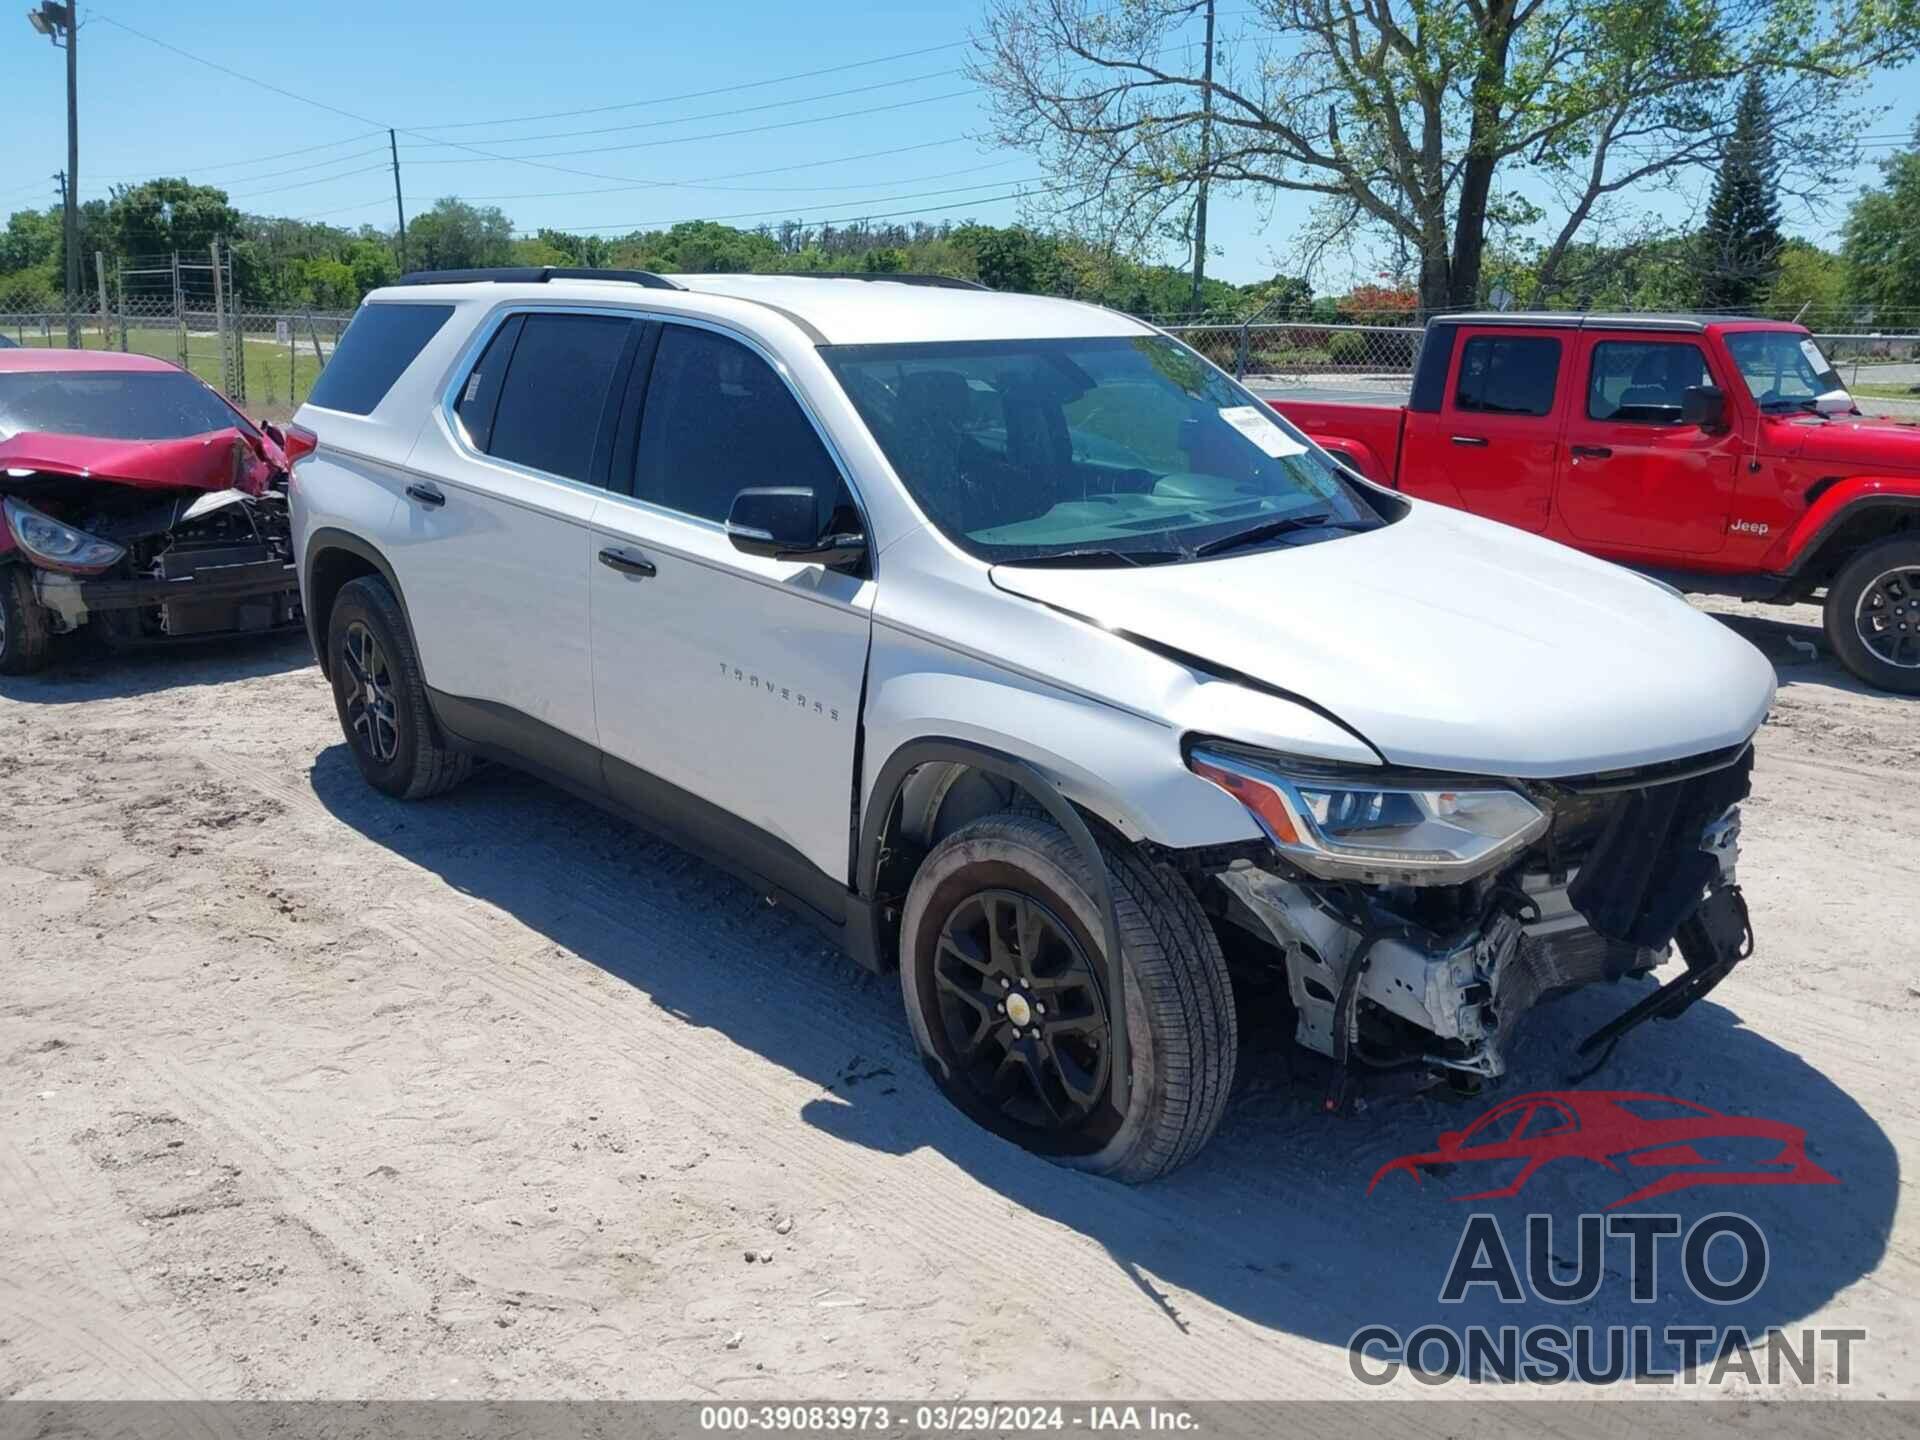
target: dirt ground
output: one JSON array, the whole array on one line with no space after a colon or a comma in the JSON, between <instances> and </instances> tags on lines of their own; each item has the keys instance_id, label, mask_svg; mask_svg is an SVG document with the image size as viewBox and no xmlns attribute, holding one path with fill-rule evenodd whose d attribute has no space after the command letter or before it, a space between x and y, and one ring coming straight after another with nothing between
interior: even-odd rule
<instances>
[{"instance_id":1,"label":"dirt ground","mask_svg":"<svg viewBox=\"0 0 1920 1440\"><path fill-rule=\"evenodd\" d=\"M1375 1169L1485 1108L1414 1098L1331 1119L1255 1015L1227 1124L1200 1161L1160 1184L1134 1190L1057 1169L986 1136L946 1109L912 1059L894 980L865 977L810 930L713 870L533 781L494 771L438 802L402 806L361 785L303 642L134 657L84 656L0 692L0 1397L1284 1398L1377 1395L1351 1376L1345 1345L1358 1327L1491 1317L1435 1298L1467 1212L1437 1183L1366 1188ZM1696 1214L1735 1208L1765 1229L1772 1267L1759 1294L1713 1323L1862 1326L1850 1393L1920 1398L1920 1232L1908 1175L1920 1156L1920 702L1866 693L1821 656L1814 614L1727 607L1729 622L1777 659L1780 699L1761 736L1742 867L1759 953L1683 1019L1638 1031L1587 1085L1643 1089L1798 1125L1838 1186L1695 1192L1662 1203ZM1611 988L1543 1008L1525 1032L1512 1089L1560 1087L1571 1042L1634 998ZM1506 1208L1568 1216L1621 1197L1617 1176L1552 1169ZM1700 1317L1664 1271L1660 1303L1635 1308L1618 1284L1576 1310L1597 1324ZM1387 1394L1434 1394L1403 1375Z\"/></svg>"}]
</instances>

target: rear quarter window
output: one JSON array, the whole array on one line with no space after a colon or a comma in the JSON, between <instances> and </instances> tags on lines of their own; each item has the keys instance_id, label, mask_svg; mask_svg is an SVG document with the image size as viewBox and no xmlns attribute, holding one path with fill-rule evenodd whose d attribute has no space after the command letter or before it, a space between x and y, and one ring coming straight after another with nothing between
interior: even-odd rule
<instances>
[{"instance_id":1,"label":"rear quarter window","mask_svg":"<svg viewBox=\"0 0 1920 1440\"><path fill-rule=\"evenodd\" d=\"M332 357L318 377L307 402L318 407L358 415L369 415L382 401L395 382L450 317L454 307L445 304L377 303L362 305L340 340Z\"/></svg>"}]
</instances>

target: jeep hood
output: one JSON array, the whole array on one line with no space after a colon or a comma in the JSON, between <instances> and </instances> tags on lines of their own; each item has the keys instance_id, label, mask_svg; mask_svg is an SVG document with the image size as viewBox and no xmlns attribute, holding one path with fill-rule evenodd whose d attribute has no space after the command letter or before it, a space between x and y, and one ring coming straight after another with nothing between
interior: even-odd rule
<instances>
[{"instance_id":1,"label":"jeep hood","mask_svg":"<svg viewBox=\"0 0 1920 1440\"><path fill-rule=\"evenodd\" d=\"M231 427L196 436L156 441L121 440L23 430L0 440L0 478L11 470L74 476L138 488L214 490L238 489L257 496L285 466L284 456L272 440Z\"/></svg>"},{"instance_id":2,"label":"jeep hood","mask_svg":"<svg viewBox=\"0 0 1920 1440\"><path fill-rule=\"evenodd\" d=\"M1763 451L1877 473L1920 470L1920 424L1910 420L1859 416L1821 417L1806 415L1784 419L1769 417L1762 439Z\"/></svg>"},{"instance_id":3,"label":"jeep hood","mask_svg":"<svg viewBox=\"0 0 1920 1440\"><path fill-rule=\"evenodd\" d=\"M1402 520L1373 531L1200 562L1074 571L995 565L991 578L1001 589L1076 616L1204 668L1236 673L1319 706L1363 737L1391 764L1524 778L1571 776L1675 759L1741 743L1761 724L1775 691L1772 666L1752 645L1666 589L1631 572L1521 531L1417 501Z\"/></svg>"}]
</instances>

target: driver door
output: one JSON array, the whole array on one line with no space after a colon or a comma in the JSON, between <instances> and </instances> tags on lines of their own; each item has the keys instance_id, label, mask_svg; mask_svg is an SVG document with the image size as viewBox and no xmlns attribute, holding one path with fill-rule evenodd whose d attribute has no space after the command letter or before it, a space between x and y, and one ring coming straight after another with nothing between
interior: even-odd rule
<instances>
[{"instance_id":1,"label":"driver door","mask_svg":"<svg viewBox=\"0 0 1920 1440\"><path fill-rule=\"evenodd\" d=\"M1622 557L1713 554L1725 547L1741 442L1733 426L1714 433L1680 421L1685 389L1704 384L1726 385L1715 377L1701 346L1690 338L1648 336L1629 339L1587 338L1582 359L1583 386L1568 421L1556 499L1562 522L1574 540Z\"/></svg>"},{"instance_id":2,"label":"driver door","mask_svg":"<svg viewBox=\"0 0 1920 1440\"><path fill-rule=\"evenodd\" d=\"M722 523L741 488L813 486L824 532L836 509L854 503L841 470L787 379L743 340L703 326L663 322L649 374L639 373L616 448L614 481L593 514L589 553L594 709L609 788L635 810L660 815L719 858L731 857L822 910L843 902L850 866L849 828L858 720L874 593L872 580L808 564L745 555L731 546Z\"/></svg>"}]
</instances>

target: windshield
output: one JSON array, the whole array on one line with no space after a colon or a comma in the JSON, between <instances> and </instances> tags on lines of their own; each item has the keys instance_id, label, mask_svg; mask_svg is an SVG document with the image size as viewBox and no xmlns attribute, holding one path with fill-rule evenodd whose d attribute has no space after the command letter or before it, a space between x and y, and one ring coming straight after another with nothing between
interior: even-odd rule
<instances>
[{"instance_id":1,"label":"windshield","mask_svg":"<svg viewBox=\"0 0 1920 1440\"><path fill-rule=\"evenodd\" d=\"M1841 379L1809 336L1783 331L1745 331L1726 334L1725 342L1755 400L1764 406L1776 402L1788 407L1846 391Z\"/></svg>"},{"instance_id":2,"label":"windshield","mask_svg":"<svg viewBox=\"0 0 1920 1440\"><path fill-rule=\"evenodd\" d=\"M1312 448L1263 405L1184 347L1161 336L1135 337L823 347L821 351L907 487L940 530L974 556L991 561L1061 560L1120 564L1182 559L1231 545L1233 537L1287 533L1320 538L1382 521L1326 455Z\"/></svg>"},{"instance_id":3,"label":"windshield","mask_svg":"<svg viewBox=\"0 0 1920 1440\"><path fill-rule=\"evenodd\" d=\"M252 434L252 427L213 390L185 372L120 372L38 371L0 374L0 440L24 430L125 440L175 439L233 427Z\"/></svg>"}]
</instances>

